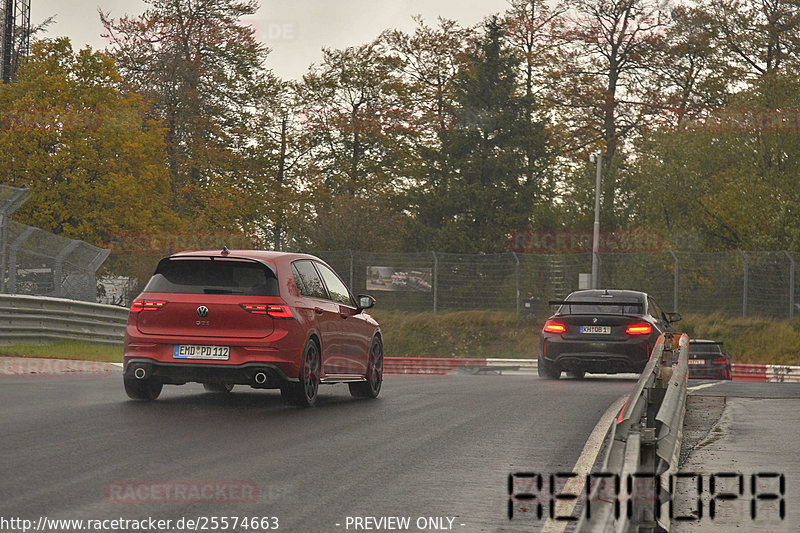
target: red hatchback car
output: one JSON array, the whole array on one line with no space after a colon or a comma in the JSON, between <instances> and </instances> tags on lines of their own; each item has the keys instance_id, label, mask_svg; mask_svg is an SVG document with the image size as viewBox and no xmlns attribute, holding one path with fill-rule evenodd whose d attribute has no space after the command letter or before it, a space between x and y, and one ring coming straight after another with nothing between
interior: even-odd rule
<instances>
[{"instance_id":1,"label":"red hatchback car","mask_svg":"<svg viewBox=\"0 0 800 533\"><path fill-rule=\"evenodd\" d=\"M286 402L310 407L317 399L319 385L326 383L348 383L352 396L376 398L382 385L383 361L382 333L378 324L365 310L372 307L375 301L370 295L360 295L356 300L340 277L321 259L307 254L223 249L219 251L182 252L162 259L145 288L132 304L126 329L124 355L124 387L132 399L152 400L158 397L164 384L203 383L208 391L228 392L237 384L264 389L279 388Z\"/></svg>"}]
</instances>

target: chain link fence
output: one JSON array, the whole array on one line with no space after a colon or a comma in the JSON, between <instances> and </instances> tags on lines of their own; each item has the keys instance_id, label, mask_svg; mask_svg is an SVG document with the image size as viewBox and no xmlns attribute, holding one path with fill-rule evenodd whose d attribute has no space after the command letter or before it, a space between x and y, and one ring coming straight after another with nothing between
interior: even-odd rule
<instances>
[{"instance_id":1,"label":"chain link fence","mask_svg":"<svg viewBox=\"0 0 800 533\"><path fill-rule=\"evenodd\" d=\"M591 269L591 253L553 254L508 253L477 255L455 254L437 252L417 253L372 253L349 251L314 251L317 255L333 266L356 293L369 292L377 298L384 309L411 311L499 310L521 313L545 311L549 300L562 298L580 287L581 273L587 280ZM650 294L666 309L689 313L724 313L729 315L792 318L800 311L796 273L800 252L680 252L664 251L643 253L599 253L600 287L607 288L641 290ZM373 279L378 268L385 273L383 279ZM410 283L415 278L431 279L429 283Z\"/></svg>"},{"instance_id":2,"label":"chain link fence","mask_svg":"<svg viewBox=\"0 0 800 533\"><path fill-rule=\"evenodd\" d=\"M30 189L0 185L0 293L47 296L92 302L97 301L97 284L95 273L109 255L109 250L99 248L82 241L64 238L47 231L10 220L9 216L22 205L30 195Z\"/></svg>"}]
</instances>

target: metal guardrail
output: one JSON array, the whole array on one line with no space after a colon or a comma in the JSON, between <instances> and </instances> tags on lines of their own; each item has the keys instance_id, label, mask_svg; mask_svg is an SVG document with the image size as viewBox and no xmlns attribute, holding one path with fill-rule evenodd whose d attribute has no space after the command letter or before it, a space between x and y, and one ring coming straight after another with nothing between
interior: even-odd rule
<instances>
[{"instance_id":1,"label":"metal guardrail","mask_svg":"<svg viewBox=\"0 0 800 533\"><path fill-rule=\"evenodd\" d=\"M605 475L617 476L615 481L603 479L593 488L576 529L577 533L596 532L631 532L669 530L669 513L659 508L668 504L671 496L668 492L668 475L677 471L686 403L688 372L688 336L666 333L660 337L636 386L612 426L612 437L601 471Z\"/></svg>"},{"instance_id":2,"label":"metal guardrail","mask_svg":"<svg viewBox=\"0 0 800 533\"><path fill-rule=\"evenodd\" d=\"M0 294L0 344L37 344L59 340L76 340L112 344L122 344L129 310L122 307L49 297Z\"/></svg>"}]
</instances>

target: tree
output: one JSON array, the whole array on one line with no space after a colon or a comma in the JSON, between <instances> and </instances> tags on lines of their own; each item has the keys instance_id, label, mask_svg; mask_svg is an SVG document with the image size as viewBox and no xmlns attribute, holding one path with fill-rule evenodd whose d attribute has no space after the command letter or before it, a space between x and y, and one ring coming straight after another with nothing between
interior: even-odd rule
<instances>
[{"instance_id":1,"label":"tree","mask_svg":"<svg viewBox=\"0 0 800 533\"><path fill-rule=\"evenodd\" d=\"M610 230L624 223L617 219L616 211L624 210L625 206L616 201L619 191L617 171L625 157L620 151L623 140L639 132L655 109L649 74L655 51L655 44L661 39L665 23L665 7L662 0L569 0L568 5L574 10L575 20L565 30L565 38L572 43L560 60L561 72L557 72L558 90L554 98L559 111L558 120L565 124L573 138L571 149L578 161L584 162L591 148L600 147L603 152L603 168L601 226ZM579 180L584 177L583 164L572 174Z\"/></svg>"},{"instance_id":2,"label":"tree","mask_svg":"<svg viewBox=\"0 0 800 533\"><path fill-rule=\"evenodd\" d=\"M232 228L252 214L242 210L251 203L244 201L242 194L247 184L248 163L244 157L254 130L254 111L276 81L263 65L269 50L256 40L254 29L241 23L241 17L255 13L258 6L256 0L149 0L150 8L139 17L114 20L102 12L101 19L111 41L110 50L127 82L152 104L155 116L164 122L166 129L167 158L171 179L171 204L174 210L198 228Z\"/></svg>"},{"instance_id":3,"label":"tree","mask_svg":"<svg viewBox=\"0 0 800 533\"><path fill-rule=\"evenodd\" d=\"M15 214L15 219L69 238L82 239L99 246L108 235L176 225L176 221L164 203L169 191L169 178L164 164L165 150L162 126L146 117L146 108L139 95L119 91L120 78L110 57L87 47L75 53L68 38L34 43L31 56L19 70L15 81L0 88L0 165L5 171L5 183L16 186L27 185L34 194Z\"/></svg>"},{"instance_id":4,"label":"tree","mask_svg":"<svg viewBox=\"0 0 800 533\"><path fill-rule=\"evenodd\" d=\"M507 250L508 236L512 230L528 227L541 173L546 169L545 138L542 122L529 122L529 101L517 93L517 67L515 57L504 41L504 26L494 17L486 21L484 34L473 40L464 65L454 79L454 99L457 104L455 126L439 133L442 154L450 171L447 175L431 174L410 196L417 220L410 237L417 247L463 252L494 252ZM537 161L540 171L532 180L527 174L528 164L526 155L534 151L539 154Z\"/></svg>"}]
</instances>

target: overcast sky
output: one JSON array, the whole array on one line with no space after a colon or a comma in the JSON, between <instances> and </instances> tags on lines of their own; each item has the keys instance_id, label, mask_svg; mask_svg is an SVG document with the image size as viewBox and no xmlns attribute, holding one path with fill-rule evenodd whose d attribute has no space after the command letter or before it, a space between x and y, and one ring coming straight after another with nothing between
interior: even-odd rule
<instances>
[{"instance_id":1,"label":"overcast sky","mask_svg":"<svg viewBox=\"0 0 800 533\"><path fill-rule=\"evenodd\" d=\"M261 7L256 15L247 19L256 29L258 38L272 49L268 66L279 76L286 79L297 79L305 72L310 64L321 59L321 47L338 48L363 44L371 40L388 28L398 28L408 31L413 29L412 15L421 14L429 23L434 24L437 16L457 20L464 25L472 25L490 14L504 11L508 5L506 0L483 0L475 4L457 0L262 0ZM98 8L110 12L112 17L119 17L125 14L138 15L146 9L145 3L137 0L31 0L31 20L34 25L54 14L57 20L50 28L47 37L66 36L72 40L74 49L88 44L97 49L105 48L106 40L101 37L102 29L97 12Z\"/></svg>"}]
</instances>

